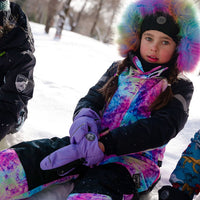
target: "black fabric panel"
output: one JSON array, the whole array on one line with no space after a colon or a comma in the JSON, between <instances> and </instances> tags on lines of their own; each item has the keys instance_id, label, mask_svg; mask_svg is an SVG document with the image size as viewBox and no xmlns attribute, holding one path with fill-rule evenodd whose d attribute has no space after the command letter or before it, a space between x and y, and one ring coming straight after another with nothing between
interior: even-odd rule
<instances>
[{"instance_id":1,"label":"black fabric panel","mask_svg":"<svg viewBox=\"0 0 200 200\"><path fill-rule=\"evenodd\" d=\"M136 191L134 182L126 168L120 165L111 163L113 164L107 164L98 166L91 169L87 170L87 172L79 177L75 183L75 186L72 192L73 193L93 193L102 194L110 196L113 200L121 200L123 196L123 194L132 194Z\"/></svg>"},{"instance_id":2,"label":"black fabric panel","mask_svg":"<svg viewBox=\"0 0 200 200\"><path fill-rule=\"evenodd\" d=\"M47 139L43 139L26 142L23 142L13 146L12 147L17 153L22 164L24 168L26 174L29 190L35 189L34 188L57 179L62 178L57 174L58 173L54 170L45 171L40 169L40 164L41 160L54 151L65 146L70 144L70 139L71 138L67 137L62 138L54 137L55 138Z\"/></svg>"}]
</instances>

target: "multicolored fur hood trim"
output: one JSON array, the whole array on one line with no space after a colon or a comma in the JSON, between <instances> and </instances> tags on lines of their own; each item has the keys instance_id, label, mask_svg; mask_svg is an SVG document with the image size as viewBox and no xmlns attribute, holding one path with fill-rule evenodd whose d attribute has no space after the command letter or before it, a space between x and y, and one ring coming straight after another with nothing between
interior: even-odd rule
<instances>
[{"instance_id":1,"label":"multicolored fur hood trim","mask_svg":"<svg viewBox=\"0 0 200 200\"><path fill-rule=\"evenodd\" d=\"M140 39L140 28L143 20L145 16L158 12L163 12L172 16L175 21L180 27L180 31L179 35L181 39L178 45L177 50L178 55L177 62L177 66L180 71L190 72L194 71L198 63L200 56L200 26L197 14L196 6L192 0L140 0L134 1L126 8L126 9L122 17L121 23L118 26L118 37L119 51L121 56L126 57L130 50L136 51L139 47Z\"/></svg>"}]
</instances>

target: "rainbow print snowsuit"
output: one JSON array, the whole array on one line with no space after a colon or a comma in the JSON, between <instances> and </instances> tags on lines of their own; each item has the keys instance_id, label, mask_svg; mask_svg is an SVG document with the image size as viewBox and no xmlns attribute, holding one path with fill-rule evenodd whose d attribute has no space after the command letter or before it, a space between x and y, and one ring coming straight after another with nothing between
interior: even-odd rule
<instances>
[{"instance_id":1,"label":"rainbow print snowsuit","mask_svg":"<svg viewBox=\"0 0 200 200\"><path fill-rule=\"evenodd\" d=\"M136 56L133 58L133 62L138 69L131 68L127 68L119 77L118 88L106 109L105 109L102 120L102 128L109 127L110 130L133 123L140 119L150 117L149 107L154 100L158 97L160 93L166 89L167 85L167 80L160 77L160 73L162 73L167 68L157 67L148 72L144 72L141 64L138 58ZM160 174L159 166L159 162L162 161L165 148L161 147L159 148L145 151L121 156L112 155L106 156L104 160L101 164L112 163L117 163L122 165L126 167L132 176L137 175L140 181L138 188L138 192L142 192L147 190L159 180Z\"/></svg>"}]
</instances>

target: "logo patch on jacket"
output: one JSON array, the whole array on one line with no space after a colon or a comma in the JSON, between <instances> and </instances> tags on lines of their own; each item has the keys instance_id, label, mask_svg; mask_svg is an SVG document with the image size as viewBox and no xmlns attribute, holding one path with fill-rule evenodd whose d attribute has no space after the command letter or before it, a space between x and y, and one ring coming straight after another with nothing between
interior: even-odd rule
<instances>
[{"instance_id":1,"label":"logo patch on jacket","mask_svg":"<svg viewBox=\"0 0 200 200\"><path fill-rule=\"evenodd\" d=\"M17 91L19 92L23 92L27 87L29 81L28 78L21 74L18 74L16 78L15 84L16 86Z\"/></svg>"}]
</instances>

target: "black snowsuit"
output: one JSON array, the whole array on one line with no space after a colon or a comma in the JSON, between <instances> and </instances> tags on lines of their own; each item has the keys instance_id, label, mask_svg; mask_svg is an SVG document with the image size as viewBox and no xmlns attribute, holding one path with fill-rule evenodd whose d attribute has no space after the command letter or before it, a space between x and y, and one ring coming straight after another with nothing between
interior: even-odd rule
<instances>
[{"instance_id":1,"label":"black snowsuit","mask_svg":"<svg viewBox=\"0 0 200 200\"><path fill-rule=\"evenodd\" d=\"M32 99L34 86L33 75L33 69L36 63L33 53L35 51L34 46L34 42L30 27L28 20L26 16L21 9L17 4L10 2L11 16L18 20L17 21L15 27L1 38L0 39L0 140L7 134L16 132L27 117L27 108L28 100Z\"/></svg>"}]
</instances>

